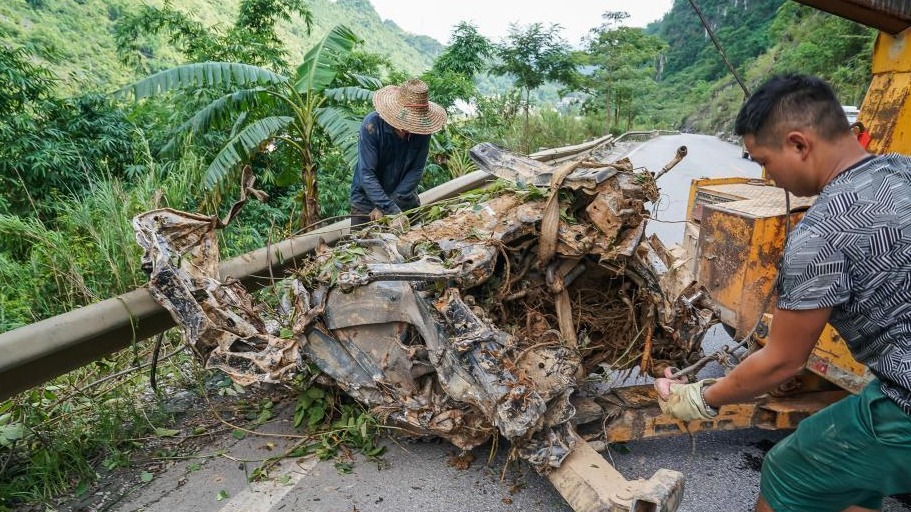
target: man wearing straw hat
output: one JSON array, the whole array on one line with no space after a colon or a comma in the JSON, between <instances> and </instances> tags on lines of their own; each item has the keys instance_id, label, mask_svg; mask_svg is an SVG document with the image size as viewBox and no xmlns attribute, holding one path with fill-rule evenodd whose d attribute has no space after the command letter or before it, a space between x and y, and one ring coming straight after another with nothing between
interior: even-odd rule
<instances>
[{"instance_id":1,"label":"man wearing straw hat","mask_svg":"<svg viewBox=\"0 0 911 512\"><path fill-rule=\"evenodd\" d=\"M379 219L385 215L396 215L420 205L417 189L422 177L429 151L430 135L440 130L448 118L444 108L428 100L428 86L420 79L411 79L400 86L389 85L375 92L373 96L374 111L364 118L360 132L358 147L358 161L354 174L350 192L351 214L351 226L355 227L370 221ZM404 216L397 216L393 221L393 227L402 230L408 225Z\"/></svg>"}]
</instances>

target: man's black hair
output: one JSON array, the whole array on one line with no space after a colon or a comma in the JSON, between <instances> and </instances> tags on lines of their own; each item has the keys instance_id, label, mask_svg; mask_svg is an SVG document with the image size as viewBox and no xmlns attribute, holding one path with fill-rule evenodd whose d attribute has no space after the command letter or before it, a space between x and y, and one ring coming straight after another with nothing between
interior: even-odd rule
<instances>
[{"instance_id":1,"label":"man's black hair","mask_svg":"<svg viewBox=\"0 0 911 512\"><path fill-rule=\"evenodd\" d=\"M753 135L760 145L779 144L781 135L795 129L813 128L823 139L832 140L851 131L844 111L832 88L823 80L813 76L796 74L786 74L772 77L760 86L741 108L736 119L734 131L738 135Z\"/></svg>"}]
</instances>

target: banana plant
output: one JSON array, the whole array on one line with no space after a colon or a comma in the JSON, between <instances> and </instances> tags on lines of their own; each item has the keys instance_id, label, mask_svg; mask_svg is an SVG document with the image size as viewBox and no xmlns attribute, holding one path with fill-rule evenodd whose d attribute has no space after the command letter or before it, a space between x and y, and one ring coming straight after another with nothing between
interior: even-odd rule
<instances>
[{"instance_id":1,"label":"banana plant","mask_svg":"<svg viewBox=\"0 0 911 512\"><path fill-rule=\"evenodd\" d=\"M345 75L352 83L339 87L333 85L342 74L341 64L361 40L347 27L339 25L330 30L320 42L308 51L292 76L285 76L262 67L230 62L205 62L182 65L159 72L119 90L120 95L140 99L180 90L216 87L229 91L199 110L179 127L178 133L194 137L232 123L231 136L208 166L203 178L203 186L210 190L220 186L226 178L257 153L274 144L283 144L292 149L299 160L302 189L300 222L302 226L310 226L320 219L317 174L318 164L314 156L315 131L320 130L342 153L352 167L357 161L357 136L361 121L342 105L346 103L370 101L373 91L382 85L378 79L360 75ZM177 144L173 139L167 146ZM275 115L262 115L265 111Z\"/></svg>"}]
</instances>

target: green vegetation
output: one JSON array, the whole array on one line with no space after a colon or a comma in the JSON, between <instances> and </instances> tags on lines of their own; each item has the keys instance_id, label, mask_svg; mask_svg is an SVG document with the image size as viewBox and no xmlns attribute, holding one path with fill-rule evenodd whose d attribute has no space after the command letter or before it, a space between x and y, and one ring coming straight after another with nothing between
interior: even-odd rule
<instances>
[{"instance_id":1,"label":"green vegetation","mask_svg":"<svg viewBox=\"0 0 911 512\"><path fill-rule=\"evenodd\" d=\"M591 34L584 56L586 63L594 68L594 72L583 78L583 86L590 95L586 110L590 115L604 116L606 129L613 132L628 131L637 115L645 106L651 95L659 86L655 78L655 64L668 46L661 38L648 34L641 29L622 26L622 21L629 17L625 12L609 12L604 14L604 23Z\"/></svg>"},{"instance_id":2,"label":"green vegetation","mask_svg":"<svg viewBox=\"0 0 911 512\"><path fill-rule=\"evenodd\" d=\"M567 85L572 85L576 78L575 64L570 58L570 46L560 35L559 25L551 25L545 28L542 23L534 23L527 27L511 26L505 41L497 47L496 54L497 60L491 70L494 74L513 77L515 87L524 93L525 100L524 105L526 134L528 130L531 91L540 87L549 81ZM524 145L526 153L530 152L527 138Z\"/></svg>"},{"instance_id":3,"label":"green vegetation","mask_svg":"<svg viewBox=\"0 0 911 512\"><path fill-rule=\"evenodd\" d=\"M844 104L860 105L871 78L870 65L875 31L844 19L787 0L753 0L746 2L727 0L700 0L699 4L731 61L751 89L772 74L786 72L814 73L831 82ZM730 74L687 0L675 0L673 8L663 19L649 27L646 32L660 37L669 44L657 62L654 94L638 115L640 121L653 126L670 127L704 133L731 132L734 118L744 96Z\"/></svg>"},{"instance_id":4,"label":"green vegetation","mask_svg":"<svg viewBox=\"0 0 911 512\"><path fill-rule=\"evenodd\" d=\"M252 163L258 156L265 156L278 146L278 159L286 163L295 162L271 182L288 185L298 175L303 186L301 197L301 226L308 226L320 219L317 173L320 135L327 142L326 149L338 148L348 166L353 166L357 160L356 137L360 121L344 106L349 103L369 100L371 90L382 85L378 79L342 73L342 67L359 41L356 35L344 26L337 26L309 52L290 78L263 68L242 63L204 62L183 65L157 73L126 88L137 99L168 94L173 91L190 88L200 91L219 87L228 91L199 110L178 128L178 134L196 138L231 125L230 137L214 157L204 174L203 183L208 189L218 186L242 164ZM283 150L294 156L281 158Z\"/></svg>"},{"instance_id":5,"label":"green vegetation","mask_svg":"<svg viewBox=\"0 0 911 512\"><path fill-rule=\"evenodd\" d=\"M129 222L135 214L163 206L222 216L237 195L239 169L250 166L270 200L252 203L220 234L223 258L256 249L324 219L345 214L358 119L371 110L368 91L418 74L431 85L432 99L450 109L450 124L433 138L423 189L473 170L467 149L479 142L491 142L519 152L577 143L606 133L643 128L674 128L711 133L728 130L743 97L686 1L680 0L663 20L646 29L625 26L625 12L608 13L578 51L569 51L559 28L539 23L513 29L506 41L488 41L470 24L454 20L450 46L406 33L379 18L367 0L154 0L142 5L128 0L11 0L0 4L0 198L0 333L134 289L146 282ZM176 419L145 381L154 344L146 341L0 403L0 511L24 502L45 503L58 493L84 493L98 472L130 464L141 437L173 436ZM751 88L774 71L814 72L833 82L845 103L860 104L868 83L873 31L784 0L699 0L728 54ZM307 368L292 390L299 427L319 435L296 448L330 457L344 444L378 456L376 419L329 391L305 386L314 375ZM199 397L242 393L223 378L200 370L180 348L179 336L169 332L162 340L159 389L191 389ZM270 415L268 406L249 405L252 426ZM472 115L459 112L454 105L470 104Z\"/></svg>"},{"instance_id":6,"label":"green vegetation","mask_svg":"<svg viewBox=\"0 0 911 512\"><path fill-rule=\"evenodd\" d=\"M728 73L723 62L719 57L700 20L687 0L675 0L671 10L663 19L650 28L649 32L659 37L668 44L662 74L669 79L675 76L682 75L691 80L713 81ZM753 59L768 49L772 41L768 29L780 7L787 0L752 0L748 2L727 0L699 0L698 4L723 46L730 60L742 69Z\"/></svg>"},{"instance_id":7,"label":"green vegetation","mask_svg":"<svg viewBox=\"0 0 911 512\"><path fill-rule=\"evenodd\" d=\"M135 53L128 66L118 57L130 50L117 48L117 26L126 18L142 15L142 6L160 8L171 5L167 12L174 22L202 33L225 32L224 40L236 40L229 28L243 21L240 11L242 0L101 0L7 0L0 3L0 41L14 46L40 50L39 62L49 68L59 80L64 93L73 93L85 89L109 92L150 73L185 62L180 50L192 40L178 38L176 47L171 42L170 34L155 36L149 33L132 41L130 47ZM306 52L334 26L344 24L365 40L370 51L389 59L393 67L413 75L428 69L443 46L432 38L405 33L392 22L382 20L367 0L289 0L286 5L302 4L312 15L304 17L292 11L275 19L275 32L289 63L299 63ZM255 46L236 45L238 51L254 51L264 40L244 39ZM309 17L313 26L308 34L306 21ZM194 46L205 46L203 41L192 41Z\"/></svg>"}]
</instances>

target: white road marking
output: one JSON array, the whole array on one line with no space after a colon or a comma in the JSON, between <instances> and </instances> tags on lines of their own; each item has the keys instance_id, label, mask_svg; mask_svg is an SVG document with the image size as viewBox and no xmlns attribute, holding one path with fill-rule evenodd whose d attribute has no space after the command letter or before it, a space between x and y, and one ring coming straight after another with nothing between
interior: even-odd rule
<instances>
[{"instance_id":1,"label":"white road marking","mask_svg":"<svg viewBox=\"0 0 911 512\"><path fill-rule=\"evenodd\" d=\"M633 154L634 154L640 150L643 146L645 146L646 142L650 142L648 141L642 143L637 146L632 150L625 155L624 156L628 158L631 158Z\"/></svg>"},{"instance_id":2,"label":"white road marking","mask_svg":"<svg viewBox=\"0 0 911 512\"><path fill-rule=\"evenodd\" d=\"M267 512L284 498L296 485L303 477L309 475L319 460L314 455L305 459L284 459L270 473L271 479L252 483L243 491L231 499L219 512ZM287 476L287 481L282 477Z\"/></svg>"}]
</instances>

